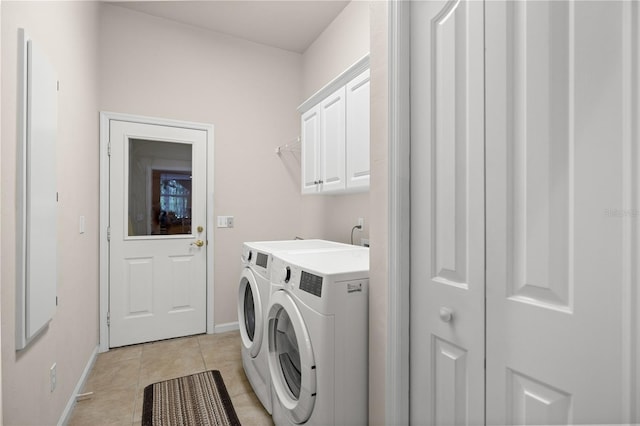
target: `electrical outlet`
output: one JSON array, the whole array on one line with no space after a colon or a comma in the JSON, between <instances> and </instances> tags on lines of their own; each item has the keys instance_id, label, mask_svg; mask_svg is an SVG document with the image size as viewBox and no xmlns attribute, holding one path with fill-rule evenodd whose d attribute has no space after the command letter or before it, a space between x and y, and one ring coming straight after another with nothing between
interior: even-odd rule
<instances>
[{"instance_id":1,"label":"electrical outlet","mask_svg":"<svg viewBox=\"0 0 640 426\"><path fill-rule=\"evenodd\" d=\"M364 218L358 218L357 220L357 224L359 227L359 229L363 229L364 225Z\"/></svg>"},{"instance_id":2,"label":"electrical outlet","mask_svg":"<svg viewBox=\"0 0 640 426\"><path fill-rule=\"evenodd\" d=\"M55 390L57 383L57 365L55 362L50 368L50 392L52 392Z\"/></svg>"}]
</instances>

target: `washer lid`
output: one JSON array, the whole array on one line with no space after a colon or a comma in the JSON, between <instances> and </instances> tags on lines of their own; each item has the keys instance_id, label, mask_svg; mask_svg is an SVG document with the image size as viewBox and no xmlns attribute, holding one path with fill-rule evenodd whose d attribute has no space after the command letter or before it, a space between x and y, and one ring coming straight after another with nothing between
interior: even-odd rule
<instances>
[{"instance_id":1,"label":"washer lid","mask_svg":"<svg viewBox=\"0 0 640 426\"><path fill-rule=\"evenodd\" d=\"M249 352L252 357L256 357L260 350L263 337L263 317L261 297L255 277L249 268L244 268L241 274L238 292L238 316L241 338L243 345Z\"/></svg>"},{"instance_id":2,"label":"washer lid","mask_svg":"<svg viewBox=\"0 0 640 426\"><path fill-rule=\"evenodd\" d=\"M290 296L285 291L281 290L272 294L268 317L269 359L269 366L272 382L276 395L291 421L298 424L307 421L313 412L316 394L316 370L315 359L308 331L299 310Z\"/></svg>"}]
</instances>

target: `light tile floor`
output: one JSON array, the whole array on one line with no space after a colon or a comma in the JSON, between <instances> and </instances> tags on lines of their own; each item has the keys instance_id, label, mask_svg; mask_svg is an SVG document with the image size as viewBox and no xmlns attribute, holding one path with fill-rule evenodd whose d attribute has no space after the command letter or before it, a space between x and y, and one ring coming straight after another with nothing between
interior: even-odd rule
<instances>
[{"instance_id":1,"label":"light tile floor","mask_svg":"<svg viewBox=\"0 0 640 426\"><path fill-rule=\"evenodd\" d=\"M78 401L69 421L69 426L102 425L139 425L141 421L143 390L149 384L168 379L209 370L220 370L239 419L243 425L273 425L271 417L264 409L254 393L244 373L241 356L241 345L239 331L210 335L201 335L118 348L99 354L82 392L93 392L92 398Z\"/></svg>"}]
</instances>

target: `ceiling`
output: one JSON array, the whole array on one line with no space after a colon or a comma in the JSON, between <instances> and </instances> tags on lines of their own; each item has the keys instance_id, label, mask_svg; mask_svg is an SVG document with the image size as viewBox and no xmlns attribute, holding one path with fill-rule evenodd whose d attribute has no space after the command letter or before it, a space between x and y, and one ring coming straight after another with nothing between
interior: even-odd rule
<instances>
[{"instance_id":1,"label":"ceiling","mask_svg":"<svg viewBox=\"0 0 640 426\"><path fill-rule=\"evenodd\" d=\"M148 1L109 1L111 3L151 15L218 32L255 42L299 53L303 53L345 7L350 1L326 0L286 0L282 1L264 0L219 0L191 1L187 0L169 1Z\"/></svg>"}]
</instances>

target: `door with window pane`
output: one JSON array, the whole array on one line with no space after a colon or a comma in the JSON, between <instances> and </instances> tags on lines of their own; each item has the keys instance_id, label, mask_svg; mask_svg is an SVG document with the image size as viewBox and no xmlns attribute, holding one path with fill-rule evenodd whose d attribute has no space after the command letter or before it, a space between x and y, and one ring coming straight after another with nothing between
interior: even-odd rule
<instances>
[{"instance_id":1,"label":"door with window pane","mask_svg":"<svg viewBox=\"0 0 640 426\"><path fill-rule=\"evenodd\" d=\"M206 332L206 233L204 228L206 217L206 131L112 120L110 124L110 308L110 347L114 347Z\"/></svg>"}]
</instances>

